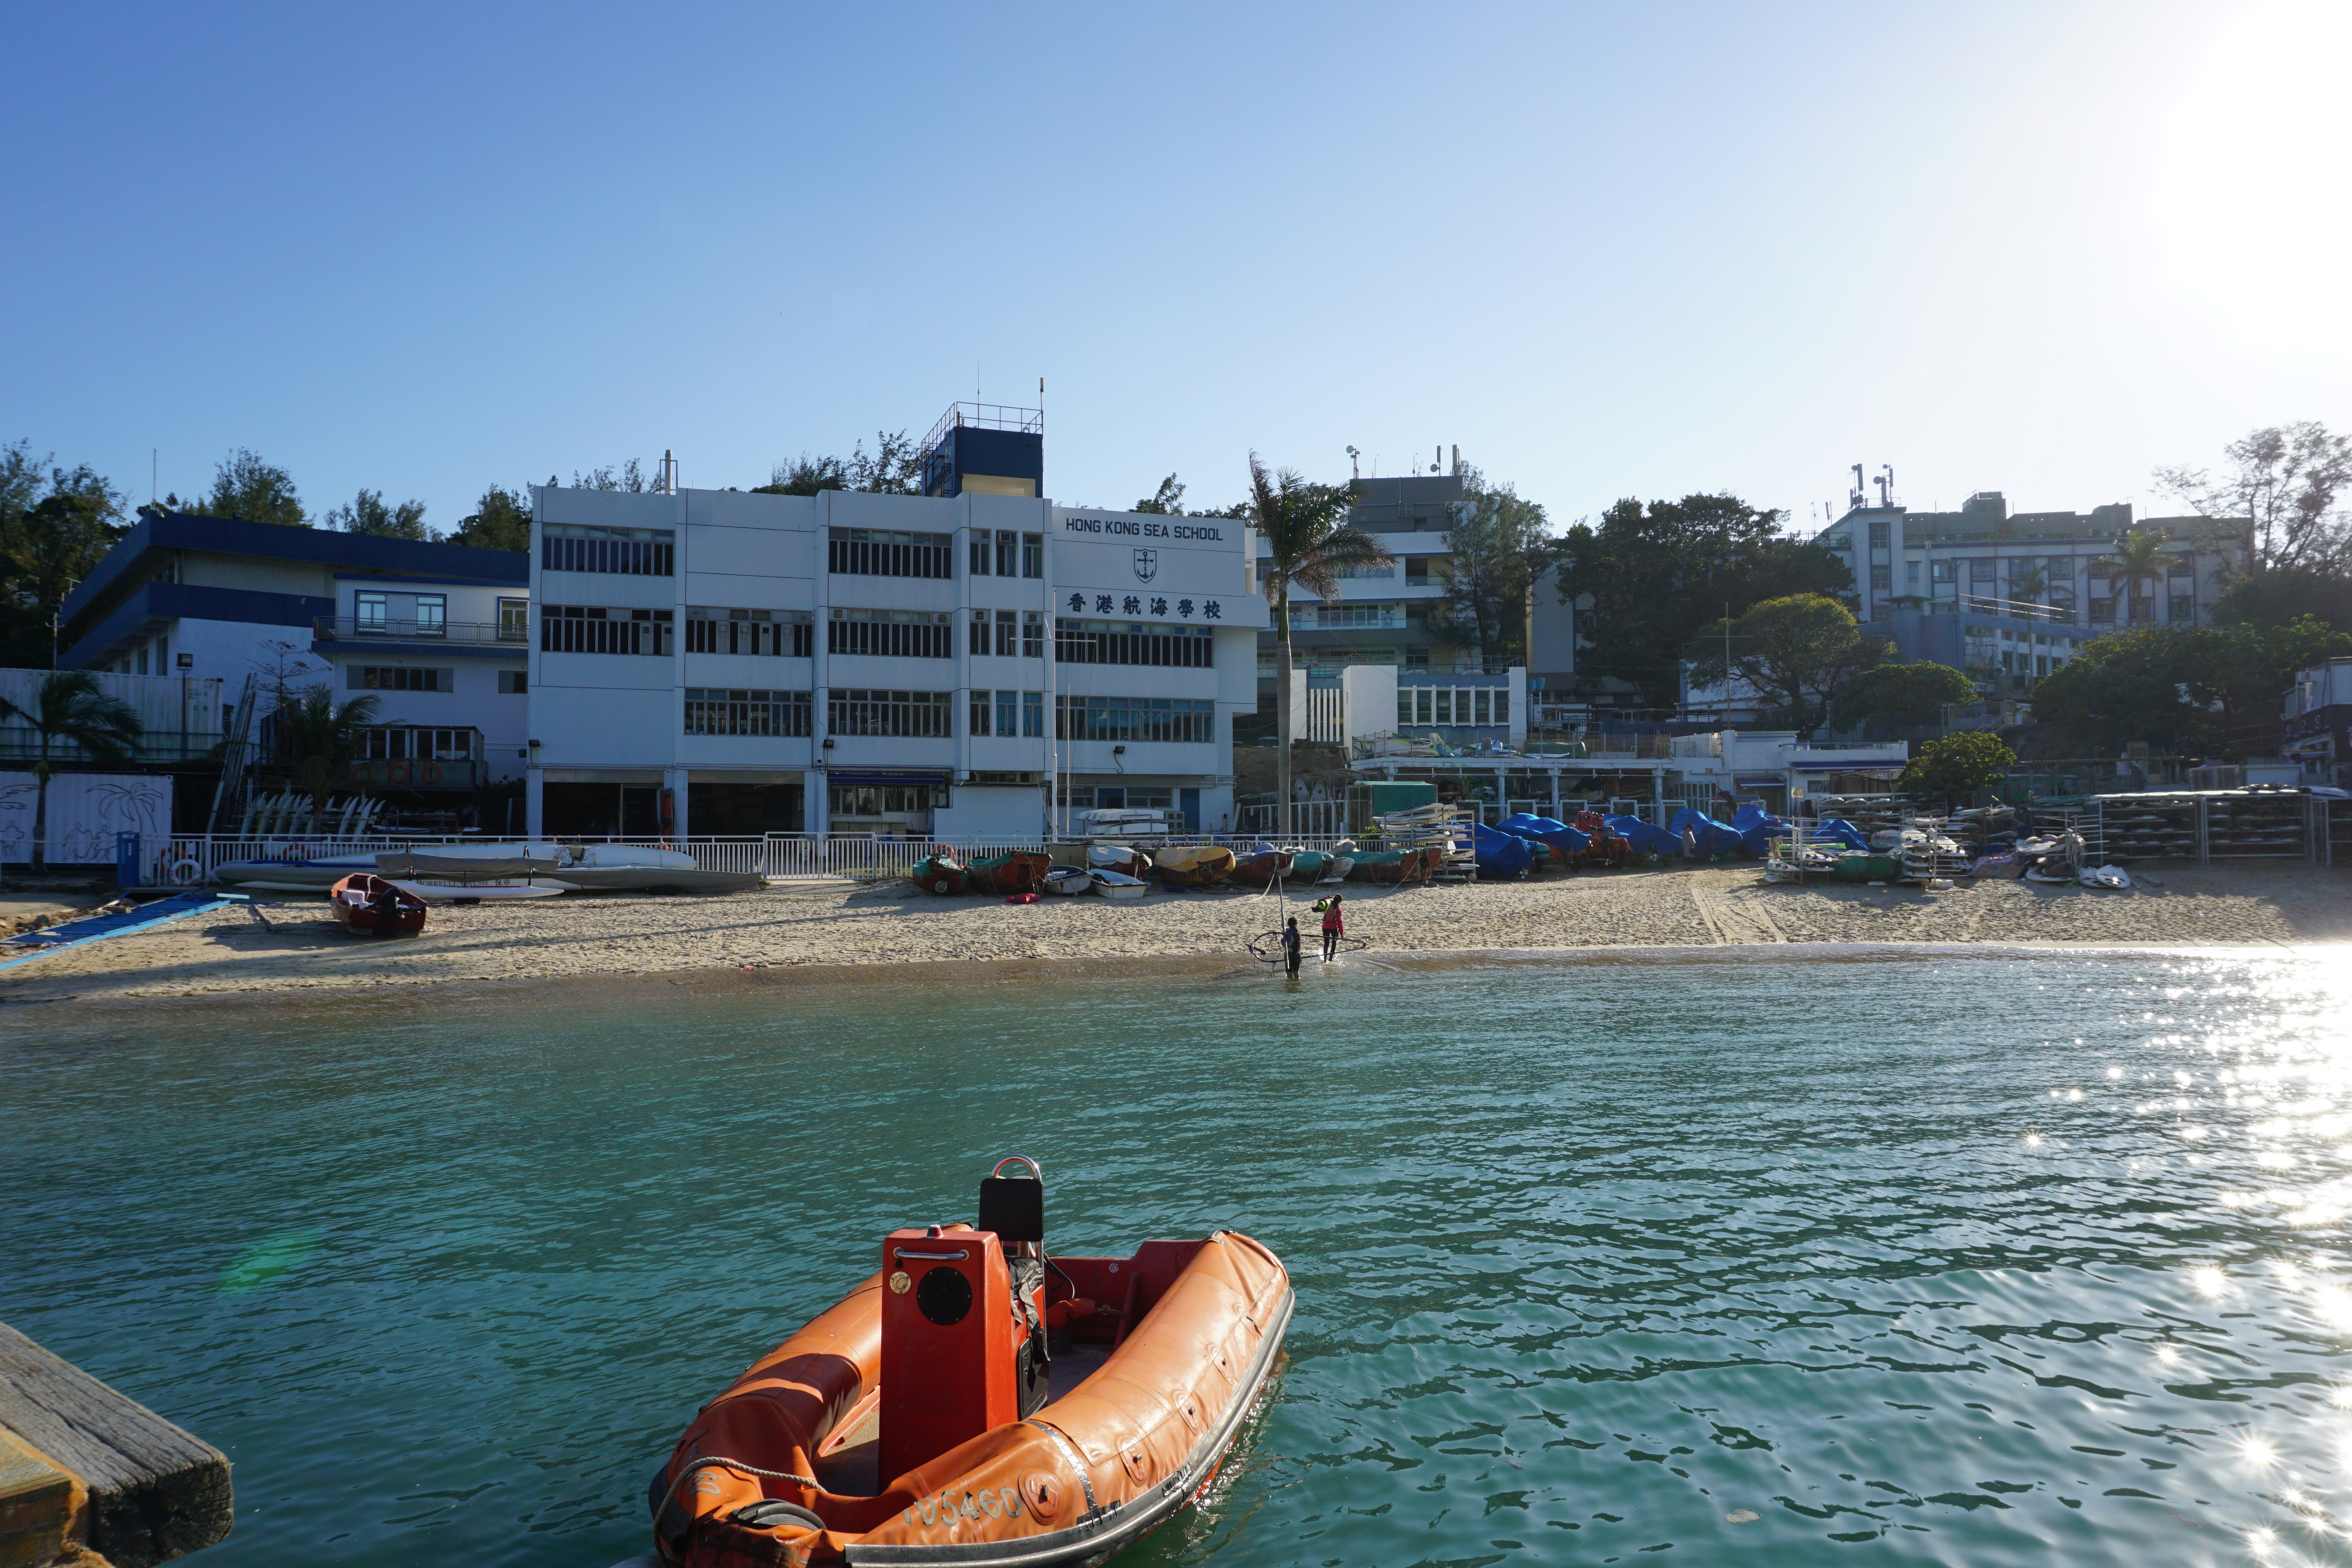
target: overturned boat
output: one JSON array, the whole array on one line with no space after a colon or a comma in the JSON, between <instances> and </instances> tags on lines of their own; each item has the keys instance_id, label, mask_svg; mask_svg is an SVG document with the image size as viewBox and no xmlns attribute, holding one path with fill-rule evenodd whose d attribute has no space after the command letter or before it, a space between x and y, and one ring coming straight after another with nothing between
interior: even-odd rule
<instances>
[{"instance_id":1,"label":"overturned boat","mask_svg":"<svg viewBox=\"0 0 2352 1568\"><path fill-rule=\"evenodd\" d=\"M1171 887L1204 887L1224 880L1234 868L1237 858L1232 848L1212 845L1179 845L1163 847L1157 858L1157 869L1163 885Z\"/></svg>"},{"instance_id":2,"label":"overturned boat","mask_svg":"<svg viewBox=\"0 0 2352 1568\"><path fill-rule=\"evenodd\" d=\"M933 854L918 861L909 875L909 879L921 891L940 896L959 895L967 889L968 879L967 868L950 854Z\"/></svg>"},{"instance_id":3,"label":"overturned boat","mask_svg":"<svg viewBox=\"0 0 2352 1568\"><path fill-rule=\"evenodd\" d=\"M1013 851L971 862L965 868L968 889L972 891L1013 895L1039 892L1054 867L1050 855L1031 851Z\"/></svg>"},{"instance_id":4,"label":"overturned boat","mask_svg":"<svg viewBox=\"0 0 2352 1568\"><path fill-rule=\"evenodd\" d=\"M424 848L359 852L315 858L301 858L300 847L290 847L282 858L228 862L215 868L210 879L223 887L260 891L325 892L342 878L358 872L405 875L420 857L445 867L475 860L547 862L553 880L574 891L669 890L717 894L764 887L761 873L705 869L687 853L648 846L601 844L446 843ZM464 876L463 866L433 874L432 881Z\"/></svg>"},{"instance_id":5,"label":"overturned boat","mask_svg":"<svg viewBox=\"0 0 2352 1568\"><path fill-rule=\"evenodd\" d=\"M968 1568L1054 1568L1101 1563L1171 1518L1202 1492L1267 1384L1294 1305L1285 1267L1262 1245L1230 1230L1192 1240L1148 1240L1128 1258L1056 1258L1044 1252L1044 1189L1034 1161L1004 1160L981 1185L978 1223L898 1229L883 1239L880 1269L748 1370L695 1417L648 1488L657 1559L677 1568L734 1568L740 1564L939 1563Z\"/></svg>"}]
</instances>

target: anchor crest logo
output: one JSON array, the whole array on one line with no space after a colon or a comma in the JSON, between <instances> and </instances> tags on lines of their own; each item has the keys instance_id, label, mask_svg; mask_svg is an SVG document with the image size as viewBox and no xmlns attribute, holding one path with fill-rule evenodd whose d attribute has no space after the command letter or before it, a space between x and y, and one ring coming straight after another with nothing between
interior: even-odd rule
<instances>
[{"instance_id":1,"label":"anchor crest logo","mask_svg":"<svg viewBox=\"0 0 2352 1568\"><path fill-rule=\"evenodd\" d=\"M1157 575L1157 550L1138 548L1133 552L1135 573L1139 582L1150 583Z\"/></svg>"}]
</instances>

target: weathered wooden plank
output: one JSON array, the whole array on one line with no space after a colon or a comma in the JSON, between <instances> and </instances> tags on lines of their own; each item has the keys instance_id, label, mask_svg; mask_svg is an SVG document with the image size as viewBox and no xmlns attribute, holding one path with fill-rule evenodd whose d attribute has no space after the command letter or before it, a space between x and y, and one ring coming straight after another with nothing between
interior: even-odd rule
<instances>
[{"instance_id":1,"label":"weathered wooden plank","mask_svg":"<svg viewBox=\"0 0 2352 1568\"><path fill-rule=\"evenodd\" d=\"M88 1490L81 1542L118 1568L146 1568L217 1542L227 1534L235 1519L229 1465L223 1454L4 1324L0 1324L0 1424L54 1466L68 1472Z\"/></svg>"},{"instance_id":2,"label":"weathered wooden plank","mask_svg":"<svg viewBox=\"0 0 2352 1568\"><path fill-rule=\"evenodd\" d=\"M5 1430L0 1430L0 1568L48 1568L64 1551L84 1497L73 1479Z\"/></svg>"}]
</instances>

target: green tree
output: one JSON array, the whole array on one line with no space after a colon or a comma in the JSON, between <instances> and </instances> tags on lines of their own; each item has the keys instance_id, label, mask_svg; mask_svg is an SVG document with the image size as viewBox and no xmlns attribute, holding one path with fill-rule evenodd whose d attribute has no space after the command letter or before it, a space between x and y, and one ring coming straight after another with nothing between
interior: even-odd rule
<instances>
[{"instance_id":1,"label":"green tree","mask_svg":"<svg viewBox=\"0 0 2352 1568\"><path fill-rule=\"evenodd\" d=\"M352 533L430 542L438 536L424 523L425 503L415 499L392 507L385 503L380 491L361 489L352 505L329 510L322 521L327 527Z\"/></svg>"},{"instance_id":2,"label":"green tree","mask_svg":"<svg viewBox=\"0 0 2352 1568\"><path fill-rule=\"evenodd\" d=\"M188 509L198 513L285 526L309 526L307 516L288 471L269 463L249 449L239 447L219 463L210 494Z\"/></svg>"},{"instance_id":3,"label":"green tree","mask_svg":"<svg viewBox=\"0 0 2352 1568\"><path fill-rule=\"evenodd\" d=\"M2193 506L2200 516L2218 521L2246 519L2244 574L2258 576L2278 568L2342 569L2352 563L2352 522L2336 502L2352 485L2352 438L2334 434L2316 420L2256 429L2223 448L2229 466L2218 478L2206 469L2166 466L2154 470L2158 487Z\"/></svg>"},{"instance_id":4,"label":"green tree","mask_svg":"<svg viewBox=\"0 0 2352 1568\"><path fill-rule=\"evenodd\" d=\"M528 552L530 547L530 526L532 505L526 486L510 490L494 484L486 489L474 512L461 520L457 529L447 537L447 542L486 549Z\"/></svg>"},{"instance_id":5,"label":"green tree","mask_svg":"<svg viewBox=\"0 0 2352 1568\"><path fill-rule=\"evenodd\" d=\"M787 464L778 464L772 469L771 483L755 488L755 493L812 495L829 489L901 494L921 494L925 452L917 448L906 431L877 433L877 449L868 454L861 438L848 458L804 454Z\"/></svg>"},{"instance_id":6,"label":"green tree","mask_svg":"<svg viewBox=\"0 0 2352 1568\"><path fill-rule=\"evenodd\" d=\"M2016 762L2016 753L1995 735L1979 731L1961 731L1920 742L1899 779L1898 789L1919 803L1947 809L1971 797L1975 792L1998 785Z\"/></svg>"},{"instance_id":7,"label":"green tree","mask_svg":"<svg viewBox=\"0 0 2352 1568\"><path fill-rule=\"evenodd\" d=\"M1176 475L1171 473L1161 481L1152 497L1137 501L1132 509L1136 512L1167 515L1183 515L1181 499L1187 487L1179 482Z\"/></svg>"},{"instance_id":8,"label":"green tree","mask_svg":"<svg viewBox=\"0 0 2352 1568\"><path fill-rule=\"evenodd\" d=\"M2166 552L2164 537L2153 530L2135 530L2117 535L2113 552L2105 563L2119 595L2128 602L2135 585L2145 581L2152 585L2162 584L2168 576L2173 558ZM2127 618L2127 610L2119 618Z\"/></svg>"},{"instance_id":9,"label":"green tree","mask_svg":"<svg viewBox=\"0 0 2352 1568\"><path fill-rule=\"evenodd\" d=\"M2281 743L2281 699L2299 671L2337 658L2352 657L2352 635L2335 631L2316 619L2304 618L2284 626L2258 626L2242 623L2200 629L2191 641L2192 658L2186 677L2188 700L2209 715L2219 744L2233 756L2272 752Z\"/></svg>"},{"instance_id":10,"label":"green tree","mask_svg":"<svg viewBox=\"0 0 2352 1568\"><path fill-rule=\"evenodd\" d=\"M767 493L808 496L828 489L847 489L847 465L842 458L804 454L790 463L776 465L772 470L771 483L755 488L755 493Z\"/></svg>"},{"instance_id":11,"label":"green tree","mask_svg":"<svg viewBox=\"0 0 2352 1568\"><path fill-rule=\"evenodd\" d=\"M1679 703L1683 654L1701 631L1728 607L1733 616L1764 600L1802 594L1848 597L1853 586L1851 570L1824 547L1780 535L1782 512L1751 507L1733 495L1692 494L1676 502L1621 500L1594 524L1580 521L1562 538L1558 579L1562 602L1578 605L1580 669L1632 682L1647 706L1670 709Z\"/></svg>"},{"instance_id":12,"label":"green tree","mask_svg":"<svg viewBox=\"0 0 2352 1568\"><path fill-rule=\"evenodd\" d=\"M70 589L91 570L122 535L123 498L114 486L83 464L69 469L58 466L52 458L35 458L26 441L0 447L0 668L47 668L52 661L52 620Z\"/></svg>"},{"instance_id":13,"label":"green tree","mask_svg":"<svg viewBox=\"0 0 2352 1568\"><path fill-rule=\"evenodd\" d=\"M2279 626L2308 616L2339 631L2352 631L2352 573L2312 567L2278 567L2258 576L2233 577L2213 607L2212 617L2216 623Z\"/></svg>"},{"instance_id":14,"label":"green tree","mask_svg":"<svg viewBox=\"0 0 2352 1568\"><path fill-rule=\"evenodd\" d=\"M276 742L297 784L311 795L310 832L318 832L329 795L347 775L377 717L381 701L373 696L361 696L337 705L331 688L321 683L283 700L276 713Z\"/></svg>"},{"instance_id":15,"label":"green tree","mask_svg":"<svg viewBox=\"0 0 2352 1568\"><path fill-rule=\"evenodd\" d=\"M2150 626L2094 640L2066 666L2037 682L2032 699L2037 720L2064 727L2081 746L2111 751L2136 741L2186 753L2242 754L2274 748L2281 697L2298 671L2334 658L2352 657L2352 636L2306 617L2279 627L2241 623L2211 627Z\"/></svg>"},{"instance_id":16,"label":"green tree","mask_svg":"<svg viewBox=\"0 0 2352 1568\"><path fill-rule=\"evenodd\" d=\"M1293 658L1290 602L1294 586L1327 602L1338 599L1340 572L1388 563L1394 558L1380 542L1348 521L1351 499L1349 487L1313 484L1288 468L1270 476L1255 452L1250 455L1251 521L1267 549L1261 569L1261 588L1274 607L1277 642L1276 680L1279 822L1284 837L1292 837L1291 721Z\"/></svg>"},{"instance_id":17,"label":"green tree","mask_svg":"<svg viewBox=\"0 0 2352 1568\"><path fill-rule=\"evenodd\" d=\"M1801 594L1762 601L1728 622L1718 620L1694 646L1689 668L1693 684L1715 684L1734 677L1767 701L1766 716L1772 724L1794 729L1801 739L1808 739L1828 719L1832 694L1886 656L1885 641L1864 635L1853 612L1836 600L1820 594Z\"/></svg>"},{"instance_id":18,"label":"green tree","mask_svg":"<svg viewBox=\"0 0 2352 1568\"><path fill-rule=\"evenodd\" d=\"M635 493L643 493L648 487L638 460L630 458L617 473L610 465L583 473L576 470L571 488Z\"/></svg>"},{"instance_id":19,"label":"green tree","mask_svg":"<svg viewBox=\"0 0 2352 1568\"><path fill-rule=\"evenodd\" d=\"M1883 663L1865 669L1838 688L1832 695L1830 710L1832 724L1840 731L1854 731L1874 723L1899 728L1916 728L1938 722L1944 704L1975 701L1979 694L1965 675L1950 667L1929 662Z\"/></svg>"},{"instance_id":20,"label":"green tree","mask_svg":"<svg viewBox=\"0 0 2352 1568\"><path fill-rule=\"evenodd\" d=\"M1449 553L1441 566L1444 594L1423 623L1434 637L1486 655L1501 655L1525 649L1528 595L1534 583L1556 559L1559 542L1551 535L1544 507L1518 497L1510 484L1489 485L1476 468L1465 466L1465 497L1454 507L1447 535Z\"/></svg>"},{"instance_id":21,"label":"green tree","mask_svg":"<svg viewBox=\"0 0 2352 1568\"><path fill-rule=\"evenodd\" d=\"M47 792L52 773L52 749L60 742L79 746L89 761L104 765L125 765L132 760L143 728L131 706L106 693L97 675L86 670L48 672L37 685L32 708L26 709L0 696L0 721L17 721L34 729L38 742L36 764L37 801L31 862L36 876L45 871Z\"/></svg>"}]
</instances>

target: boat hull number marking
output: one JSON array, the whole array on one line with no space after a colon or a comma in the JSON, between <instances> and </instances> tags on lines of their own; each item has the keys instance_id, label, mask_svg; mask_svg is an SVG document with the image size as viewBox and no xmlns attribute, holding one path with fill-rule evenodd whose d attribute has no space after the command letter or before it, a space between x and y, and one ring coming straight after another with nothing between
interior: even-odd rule
<instances>
[{"instance_id":1,"label":"boat hull number marking","mask_svg":"<svg viewBox=\"0 0 2352 1568\"><path fill-rule=\"evenodd\" d=\"M903 1510L908 1522L929 1525L952 1522L960 1519L1016 1519L1022 1517L1023 1508L1018 1488L1011 1485L978 1491L941 1492Z\"/></svg>"}]
</instances>

